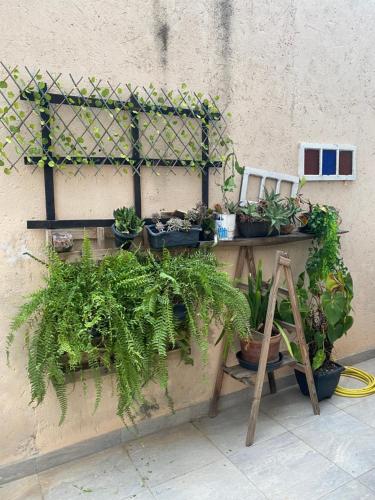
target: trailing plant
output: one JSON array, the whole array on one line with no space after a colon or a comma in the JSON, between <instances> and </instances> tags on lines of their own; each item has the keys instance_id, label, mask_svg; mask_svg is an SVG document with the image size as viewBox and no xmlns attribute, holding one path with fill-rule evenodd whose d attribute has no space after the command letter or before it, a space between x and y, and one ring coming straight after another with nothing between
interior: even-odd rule
<instances>
[{"instance_id":1,"label":"trailing plant","mask_svg":"<svg viewBox=\"0 0 375 500\"><path fill-rule=\"evenodd\" d=\"M225 158L223 162L223 170L222 168L223 181L220 187L222 194L222 200L224 209L227 213L231 214L235 214L239 204L233 202L228 199L228 194L234 192L236 186L235 179L236 173L242 175L243 175L244 171L244 167L240 166L235 153L231 151ZM228 172L228 167L229 169L229 175Z\"/></svg>"},{"instance_id":2,"label":"trailing plant","mask_svg":"<svg viewBox=\"0 0 375 500\"><path fill-rule=\"evenodd\" d=\"M126 208L128 207L119 208L113 211L113 215L115 219L115 226L118 231L125 234L137 234L141 231L144 224L143 220L138 217L135 211L134 207Z\"/></svg>"},{"instance_id":3,"label":"trailing plant","mask_svg":"<svg viewBox=\"0 0 375 500\"><path fill-rule=\"evenodd\" d=\"M143 403L142 387L151 380L155 380L167 391L168 378L167 351L172 346L184 346L183 358L191 363L187 353L187 343L195 342L202 353L203 359L207 360L209 326L213 320L222 324L228 335L229 343L236 333L247 336L249 309L245 298L241 292L232 286L227 274L219 269L215 257L207 253L197 252L193 254L172 256L165 249L160 259L149 253L133 253L125 251L106 257L100 264L93 261L89 239L84 239L82 261L75 263L62 262L53 250L48 251L48 272L45 278L45 286L31 295L21 307L13 322L7 340L7 354L17 331L23 326L28 354L28 371L31 387L31 401L40 404L44 399L48 384L53 384L61 409L61 424L66 416L68 402L65 373L82 369L83 357L93 372L96 390L95 410L101 401L102 383L100 365L115 373L118 401L117 413L122 419L127 414L131 419L138 405ZM177 302L186 306L186 320L184 326L174 317L173 307Z\"/></svg>"},{"instance_id":4,"label":"trailing plant","mask_svg":"<svg viewBox=\"0 0 375 500\"><path fill-rule=\"evenodd\" d=\"M340 218L338 212L334 207L316 204L312 206L308 219L308 229L313 235L313 243L309 250L309 255L306 264L306 270L308 274L310 282L310 288L314 290L318 285L318 281L325 281L330 273L334 273L346 271L340 253L340 237L339 232Z\"/></svg>"}]
</instances>

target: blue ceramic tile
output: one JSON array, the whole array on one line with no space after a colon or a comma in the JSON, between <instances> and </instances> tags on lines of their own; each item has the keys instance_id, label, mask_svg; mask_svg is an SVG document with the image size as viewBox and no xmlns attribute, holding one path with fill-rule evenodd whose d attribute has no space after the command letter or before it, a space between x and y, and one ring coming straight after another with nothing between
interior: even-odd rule
<instances>
[{"instance_id":1,"label":"blue ceramic tile","mask_svg":"<svg viewBox=\"0 0 375 500\"><path fill-rule=\"evenodd\" d=\"M336 156L337 152L334 150L323 150L322 167L322 174L325 175L335 175L336 173Z\"/></svg>"}]
</instances>

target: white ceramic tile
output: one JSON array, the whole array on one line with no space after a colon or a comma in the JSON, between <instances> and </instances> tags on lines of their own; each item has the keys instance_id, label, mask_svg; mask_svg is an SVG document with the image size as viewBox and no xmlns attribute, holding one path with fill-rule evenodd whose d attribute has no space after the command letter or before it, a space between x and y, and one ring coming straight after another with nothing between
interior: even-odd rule
<instances>
[{"instance_id":1,"label":"white ceramic tile","mask_svg":"<svg viewBox=\"0 0 375 500\"><path fill-rule=\"evenodd\" d=\"M357 398L357 403L348 407L344 408L344 411L349 414L371 427L375 427L375 394L362 398Z\"/></svg>"},{"instance_id":2,"label":"white ceramic tile","mask_svg":"<svg viewBox=\"0 0 375 500\"><path fill-rule=\"evenodd\" d=\"M40 473L39 478L45 500L79 499L86 495L90 500L115 499L125 499L133 495L139 494L146 490L142 479L128 456L124 446L118 446L85 458L76 460Z\"/></svg>"},{"instance_id":3,"label":"white ceramic tile","mask_svg":"<svg viewBox=\"0 0 375 500\"><path fill-rule=\"evenodd\" d=\"M254 485L270 499L300 500L317 499L349 481L350 476L292 434L288 432L279 436L244 449L228 457L238 468L244 472Z\"/></svg>"},{"instance_id":4,"label":"white ceramic tile","mask_svg":"<svg viewBox=\"0 0 375 500\"><path fill-rule=\"evenodd\" d=\"M246 499L257 500L265 499L264 495L260 493L240 471L228 460L224 458L220 460L155 487L151 489L158 500L242 500Z\"/></svg>"},{"instance_id":5,"label":"white ceramic tile","mask_svg":"<svg viewBox=\"0 0 375 500\"><path fill-rule=\"evenodd\" d=\"M372 491L375 493L375 468L362 475L358 478L358 480Z\"/></svg>"},{"instance_id":6,"label":"white ceramic tile","mask_svg":"<svg viewBox=\"0 0 375 500\"><path fill-rule=\"evenodd\" d=\"M221 412L214 418L205 417L194 422L194 425L204 434L225 454L229 454L245 446L245 442L250 412L250 401ZM285 432L285 428L260 411L256 427L255 442L259 442Z\"/></svg>"},{"instance_id":7,"label":"white ceramic tile","mask_svg":"<svg viewBox=\"0 0 375 500\"><path fill-rule=\"evenodd\" d=\"M260 409L269 416L285 427L290 430L311 421L315 421L320 416L314 415L312 405L310 399L302 394L297 386L293 386L278 393L262 398ZM333 405L327 400L320 401L320 408L321 416L329 415L338 411L338 408Z\"/></svg>"},{"instance_id":8,"label":"white ceramic tile","mask_svg":"<svg viewBox=\"0 0 375 500\"><path fill-rule=\"evenodd\" d=\"M143 438L128 444L127 447L130 457L146 482L150 486L154 486L178 476L189 472L219 459L223 456L216 447L191 424L184 425Z\"/></svg>"},{"instance_id":9,"label":"white ceramic tile","mask_svg":"<svg viewBox=\"0 0 375 500\"><path fill-rule=\"evenodd\" d=\"M32 475L0 486L0 500L42 500L42 495L40 486L36 475Z\"/></svg>"},{"instance_id":10,"label":"white ceramic tile","mask_svg":"<svg viewBox=\"0 0 375 500\"><path fill-rule=\"evenodd\" d=\"M357 480L353 480L338 488L338 489L323 497L322 496L322 500L375 500L375 493L371 491Z\"/></svg>"},{"instance_id":11,"label":"white ceramic tile","mask_svg":"<svg viewBox=\"0 0 375 500\"><path fill-rule=\"evenodd\" d=\"M319 418L303 426L294 429L293 433L299 437L305 442L335 463L354 477L356 477L375 467L375 429L371 428L343 411L339 411L338 413Z\"/></svg>"}]
</instances>

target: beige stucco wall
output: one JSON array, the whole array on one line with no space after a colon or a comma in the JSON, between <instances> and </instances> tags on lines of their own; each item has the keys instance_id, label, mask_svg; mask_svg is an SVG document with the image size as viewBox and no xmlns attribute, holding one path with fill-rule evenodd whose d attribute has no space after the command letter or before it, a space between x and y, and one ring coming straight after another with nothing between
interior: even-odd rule
<instances>
[{"instance_id":1,"label":"beige stucco wall","mask_svg":"<svg viewBox=\"0 0 375 500\"><path fill-rule=\"evenodd\" d=\"M94 74L114 81L161 85L172 89L184 81L194 90L219 94L232 111L231 132L241 164L297 174L297 146L300 141L354 144L358 146L358 180L354 182L308 183L303 192L314 200L333 204L341 210L344 226L351 231L343 240L343 254L355 281L355 324L349 335L337 344L338 356L362 351L375 346L374 333L375 310L372 299L375 293L375 270L372 264L375 227L375 210L371 195L375 179L374 160L375 142L373 77L375 69L374 35L375 4L361 0L253 0L144 0L32 0L26 1L1 1L1 59L9 65L26 64L31 68L89 76ZM8 463L65 446L112 430L122 425L115 415L116 400L108 377L103 403L93 417L91 397L83 398L80 383L72 388L68 417L63 427L57 427L59 409L52 390L42 407L35 409L29 406L29 392L22 338L16 341L12 354L10 370L5 364L4 343L10 319L23 297L41 283L41 266L21 255L23 251L40 252L44 241L43 231L26 231L25 220L44 218L43 183L41 171L32 174L23 166L18 173L0 177L0 295L1 346L0 375L0 464ZM97 177L87 171L84 178L56 177L57 214L60 218L79 217L110 217L114 206L132 203L132 189L127 176L115 177L109 168ZM173 178L163 176L146 178L143 186L145 216L159 208L188 208L194 204L200 193L199 181L194 177ZM210 396L218 350L212 349L209 366L205 369L206 381L201 379L204 371L178 364L178 356L171 354L171 391L177 409L205 400ZM287 247L298 271L303 267L307 247L304 243ZM154 386L147 390L161 401L160 415L167 411L158 389ZM269 267L274 248L257 252ZM233 264L235 253L221 250L218 254L222 260ZM211 202L219 201L219 194L215 182L211 182ZM225 382L225 391L238 389L237 384ZM183 183L173 191L178 179Z\"/></svg>"}]
</instances>

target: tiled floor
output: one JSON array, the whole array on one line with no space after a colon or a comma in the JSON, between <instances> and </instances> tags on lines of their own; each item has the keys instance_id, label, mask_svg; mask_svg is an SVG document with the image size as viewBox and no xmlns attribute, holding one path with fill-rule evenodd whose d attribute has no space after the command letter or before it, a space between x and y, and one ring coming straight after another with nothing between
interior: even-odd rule
<instances>
[{"instance_id":1,"label":"tiled floor","mask_svg":"<svg viewBox=\"0 0 375 500\"><path fill-rule=\"evenodd\" d=\"M375 395L360 399L346 399L335 396L321 404L321 416L313 416L309 399L301 395L295 386L263 399L257 427L256 444L246 449L244 441L249 409L247 400L240 406L221 412L215 419L205 418L167 430L43 472L0 487L0 500L57 500L92 499L99 500L124 499L147 500L237 500L278 499L375 500ZM356 365L375 374L375 359ZM343 385L356 385L355 381L341 379Z\"/></svg>"}]
</instances>

